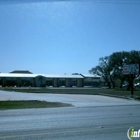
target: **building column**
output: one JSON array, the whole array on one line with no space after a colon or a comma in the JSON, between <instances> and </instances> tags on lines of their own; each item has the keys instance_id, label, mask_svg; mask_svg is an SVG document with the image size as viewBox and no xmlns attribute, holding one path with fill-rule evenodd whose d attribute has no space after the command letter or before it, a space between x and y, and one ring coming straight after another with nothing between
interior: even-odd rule
<instances>
[{"instance_id":1,"label":"building column","mask_svg":"<svg viewBox=\"0 0 140 140\"><path fill-rule=\"evenodd\" d=\"M16 83L17 83L17 87L20 87L21 85L21 78L19 78L21 77L17 78Z\"/></svg>"},{"instance_id":2,"label":"building column","mask_svg":"<svg viewBox=\"0 0 140 140\"><path fill-rule=\"evenodd\" d=\"M83 79L77 79L77 87L83 87Z\"/></svg>"},{"instance_id":3,"label":"building column","mask_svg":"<svg viewBox=\"0 0 140 140\"><path fill-rule=\"evenodd\" d=\"M31 78L30 82L32 87L35 87L35 78Z\"/></svg>"},{"instance_id":4,"label":"building column","mask_svg":"<svg viewBox=\"0 0 140 140\"><path fill-rule=\"evenodd\" d=\"M71 79L69 78L70 79L66 79L65 82L66 87L71 87Z\"/></svg>"},{"instance_id":5,"label":"building column","mask_svg":"<svg viewBox=\"0 0 140 140\"><path fill-rule=\"evenodd\" d=\"M2 79L2 87L6 87L6 78L4 76Z\"/></svg>"},{"instance_id":6,"label":"building column","mask_svg":"<svg viewBox=\"0 0 140 140\"><path fill-rule=\"evenodd\" d=\"M60 79L54 78L53 81L53 85L54 87L58 87L58 80Z\"/></svg>"}]
</instances>

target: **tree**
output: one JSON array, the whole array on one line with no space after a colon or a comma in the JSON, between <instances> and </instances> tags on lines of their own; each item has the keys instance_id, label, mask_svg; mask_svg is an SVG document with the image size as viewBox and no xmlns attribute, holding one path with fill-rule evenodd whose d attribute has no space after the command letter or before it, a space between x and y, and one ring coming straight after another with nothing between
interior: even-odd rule
<instances>
[{"instance_id":1,"label":"tree","mask_svg":"<svg viewBox=\"0 0 140 140\"><path fill-rule=\"evenodd\" d=\"M99 65L98 65L90 70L89 69L89 73L94 74L96 74L102 77L103 77L103 78L107 84L110 89L111 87L110 72L110 70L108 64L109 57L107 56L105 57L103 57L99 59Z\"/></svg>"},{"instance_id":2,"label":"tree","mask_svg":"<svg viewBox=\"0 0 140 140\"><path fill-rule=\"evenodd\" d=\"M120 87L121 89L122 87L122 86L127 76L122 73L124 62L125 64L128 58L128 54L129 56L128 52L122 51L124 52L116 52L112 54L111 54L109 58L110 58L109 61L109 66L111 67L113 76L115 79L120 79L121 82Z\"/></svg>"},{"instance_id":3,"label":"tree","mask_svg":"<svg viewBox=\"0 0 140 140\"><path fill-rule=\"evenodd\" d=\"M136 64L140 63L140 51L137 51L133 50L129 52L124 51L120 52L115 52L110 55L111 56L106 56L99 59L99 65L96 65L98 66L92 68L92 69L88 71L93 74L99 74L97 75L102 76L106 83L108 84L109 88L111 88L111 83L113 87L114 89L115 87L115 82L118 78L121 82L120 87L121 89L124 82L125 81L129 82L127 90L128 89L129 91L131 86L132 88L133 81L135 78L139 76L140 75L124 75L122 72L124 63L125 64Z\"/></svg>"}]
</instances>

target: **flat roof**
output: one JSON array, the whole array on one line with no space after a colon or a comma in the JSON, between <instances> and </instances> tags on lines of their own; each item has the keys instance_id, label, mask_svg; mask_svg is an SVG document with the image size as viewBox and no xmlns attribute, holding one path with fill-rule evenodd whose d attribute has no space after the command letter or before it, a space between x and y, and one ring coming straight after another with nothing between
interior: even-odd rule
<instances>
[{"instance_id":1,"label":"flat roof","mask_svg":"<svg viewBox=\"0 0 140 140\"><path fill-rule=\"evenodd\" d=\"M21 74L17 73L19 74L15 73L0 73L0 77L23 77L21 78L26 77L33 78L38 76L42 76L48 78L84 78L80 75L62 75L48 74L23 74L19 73Z\"/></svg>"},{"instance_id":2,"label":"flat roof","mask_svg":"<svg viewBox=\"0 0 140 140\"><path fill-rule=\"evenodd\" d=\"M0 77L35 77L39 75L35 74L23 74L19 73L21 74L17 73L19 74L15 73L0 73Z\"/></svg>"},{"instance_id":3,"label":"flat roof","mask_svg":"<svg viewBox=\"0 0 140 140\"><path fill-rule=\"evenodd\" d=\"M98 78L102 77L96 74L92 75L93 74L80 74L86 78L86 77L89 78L87 77L91 78L95 78L98 77Z\"/></svg>"},{"instance_id":4,"label":"flat roof","mask_svg":"<svg viewBox=\"0 0 140 140\"><path fill-rule=\"evenodd\" d=\"M60 75L50 74L46 74L45 77L52 78L84 78L80 75Z\"/></svg>"}]
</instances>

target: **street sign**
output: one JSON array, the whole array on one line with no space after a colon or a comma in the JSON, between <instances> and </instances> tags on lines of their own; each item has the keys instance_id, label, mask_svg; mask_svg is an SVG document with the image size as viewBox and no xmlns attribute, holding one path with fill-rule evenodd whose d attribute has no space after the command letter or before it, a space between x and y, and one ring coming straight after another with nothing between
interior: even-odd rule
<instances>
[{"instance_id":1,"label":"street sign","mask_svg":"<svg viewBox=\"0 0 140 140\"><path fill-rule=\"evenodd\" d=\"M129 69L129 65L123 65L123 74L130 74Z\"/></svg>"},{"instance_id":2,"label":"street sign","mask_svg":"<svg viewBox=\"0 0 140 140\"><path fill-rule=\"evenodd\" d=\"M133 85L134 77L133 79L134 76L132 75L136 75L140 74L140 64L131 64L129 65L124 65L123 68L123 74L126 74L131 75L131 83L132 81L131 88L131 92L132 98L134 93Z\"/></svg>"},{"instance_id":3,"label":"street sign","mask_svg":"<svg viewBox=\"0 0 140 140\"><path fill-rule=\"evenodd\" d=\"M124 65L123 68L123 74L139 74L140 70L140 65L138 64L132 64L128 65Z\"/></svg>"}]
</instances>

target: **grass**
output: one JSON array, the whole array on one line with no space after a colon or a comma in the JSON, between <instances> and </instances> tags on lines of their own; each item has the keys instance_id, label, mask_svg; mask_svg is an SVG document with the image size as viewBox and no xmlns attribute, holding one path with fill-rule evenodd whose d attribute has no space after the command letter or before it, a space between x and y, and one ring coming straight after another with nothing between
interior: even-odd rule
<instances>
[{"instance_id":1,"label":"grass","mask_svg":"<svg viewBox=\"0 0 140 140\"><path fill-rule=\"evenodd\" d=\"M10 109L25 109L29 108L27 109L32 108L44 108L59 107L63 107L72 106L69 104L57 102L51 102L41 101L33 100L31 101L0 101L0 108L1 110Z\"/></svg>"},{"instance_id":2,"label":"grass","mask_svg":"<svg viewBox=\"0 0 140 140\"><path fill-rule=\"evenodd\" d=\"M140 101L140 96L135 96L134 99Z\"/></svg>"},{"instance_id":3,"label":"grass","mask_svg":"<svg viewBox=\"0 0 140 140\"><path fill-rule=\"evenodd\" d=\"M100 88L96 89L92 88L70 88L72 89L68 88L62 88L64 89L60 88L61 89L57 88L0 88L2 90L10 91L19 92L34 93L54 93L69 94L84 94L95 95L101 93L112 95L121 96L129 96L131 95L131 91L127 91L126 89L115 88L117 89ZM134 95L136 96L140 96L140 90L138 89L134 91Z\"/></svg>"}]
</instances>

